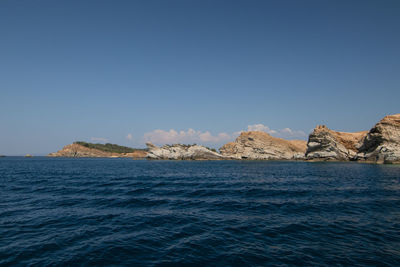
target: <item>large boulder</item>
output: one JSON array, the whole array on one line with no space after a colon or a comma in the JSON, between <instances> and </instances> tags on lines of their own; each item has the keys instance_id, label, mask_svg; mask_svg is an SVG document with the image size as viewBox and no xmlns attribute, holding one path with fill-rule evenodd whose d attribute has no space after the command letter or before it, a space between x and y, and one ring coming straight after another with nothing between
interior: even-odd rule
<instances>
[{"instance_id":1,"label":"large boulder","mask_svg":"<svg viewBox=\"0 0 400 267\"><path fill-rule=\"evenodd\" d=\"M203 146L197 145L185 145L179 144L169 145L165 145L161 147L156 146L151 143L146 143L148 150L147 159L174 160L218 160L225 159L225 157L216 152L210 149Z\"/></svg>"},{"instance_id":2,"label":"large boulder","mask_svg":"<svg viewBox=\"0 0 400 267\"><path fill-rule=\"evenodd\" d=\"M393 115L389 115L385 117L372 128L367 134L363 142L359 147L359 152L357 155L357 160L370 162L385 163L400 163L400 114Z\"/></svg>"},{"instance_id":3,"label":"large boulder","mask_svg":"<svg viewBox=\"0 0 400 267\"><path fill-rule=\"evenodd\" d=\"M318 125L309 136L309 139L307 145L306 158L307 160L328 161L346 161L351 160L357 155L358 147L367 133L366 131L353 133L333 131L324 125Z\"/></svg>"},{"instance_id":4,"label":"large boulder","mask_svg":"<svg viewBox=\"0 0 400 267\"><path fill-rule=\"evenodd\" d=\"M254 131L247 132L242 132L238 138L234 141L226 144L220 148L220 153L224 156L236 159L263 160L283 160L304 159L304 154L306 150L306 141L302 140L289 140L273 137L266 132Z\"/></svg>"}]
</instances>

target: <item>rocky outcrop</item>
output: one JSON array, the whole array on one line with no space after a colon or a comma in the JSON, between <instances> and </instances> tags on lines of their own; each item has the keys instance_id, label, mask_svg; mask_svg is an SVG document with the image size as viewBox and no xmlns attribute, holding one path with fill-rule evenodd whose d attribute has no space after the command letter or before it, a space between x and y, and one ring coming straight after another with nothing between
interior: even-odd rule
<instances>
[{"instance_id":1,"label":"rocky outcrop","mask_svg":"<svg viewBox=\"0 0 400 267\"><path fill-rule=\"evenodd\" d=\"M147 156L147 152L143 150L135 150L134 152L130 153L112 153L96 149L90 148L74 143L72 144L66 145L63 149L58 151L59 152L51 153L47 156L52 157L108 157L117 158L121 157L132 158L144 158Z\"/></svg>"},{"instance_id":2,"label":"rocky outcrop","mask_svg":"<svg viewBox=\"0 0 400 267\"><path fill-rule=\"evenodd\" d=\"M372 128L367 134L361 145L358 147L359 152L356 157L357 160L362 161L382 163L400 163L400 114L396 114L394 115L390 115L385 117Z\"/></svg>"},{"instance_id":3,"label":"rocky outcrop","mask_svg":"<svg viewBox=\"0 0 400 267\"><path fill-rule=\"evenodd\" d=\"M157 147L151 143L146 143L148 150L147 158L150 159L175 160L216 160L227 159L218 153L207 148L203 146L197 145L184 145L180 144L170 145L165 145L161 147Z\"/></svg>"},{"instance_id":4,"label":"rocky outcrop","mask_svg":"<svg viewBox=\"0 0 400 267\"><path fill-rule=\"evenodd\" d=\"M318 125L309 136L309 139L307 145L306 158L307 160L330 161L330 160L337 161L347 161L352 159L356 156L358 151L358 147L366 135L367 131L351 133L334 131L328 128L324 125Z\"/></svg>"},{"instance_id":5,"label":"rocky outcrop","mask_svg":"<svg viewBox=\"0 0 400 267\"><path fill-rule=\"evenodd\" d=\"M220 151L223 156L237 159L260 160L283 160L304 159L304 155L306 150L306 141L302 140L287 140L270 136L267 132L250 131L248 132L242 132L238 138L233 142L228 143L221 147Z\"/></svg>"},{"instance_id":6,"label":"rocky outcrop","mask_svg":"<svg viewBox=\"0 0 400 267\"><path fill-rule=\"evenodd\" d=\"M390 115L385 117L379 122L369 131L357 132L353 133L339 132L331 130L324 125L316 127L309 137L306 155L306 160L326 160L345 161L352 160L379 163L400 163L400 114Z\"/></svg>"}]
</instances>

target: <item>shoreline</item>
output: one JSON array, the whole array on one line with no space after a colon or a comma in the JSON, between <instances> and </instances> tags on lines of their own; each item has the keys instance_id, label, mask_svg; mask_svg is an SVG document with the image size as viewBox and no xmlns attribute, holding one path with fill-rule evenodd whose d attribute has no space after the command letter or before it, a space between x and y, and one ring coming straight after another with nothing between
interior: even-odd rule
<instances>
[{"instance_id":1,"label":"shoreline","mask_svg":"<svg viewBox=\"0 0 400 267\"><path fill-rule=\"evenodd\" d=\"M117 157L77 157L49 156L45 155L29 157L22 156L4 156L0 158L22 158L27 160L31 160L35 158L60 159L72 159L76 160L83 159L118 159L139 161L170 162L220 162L224 161L251 162L281 162L304 163L343 163L362 164L385 165L400 165L400 162L382 163L374 161L366 161L344 160L343 161L337 160L317 160L313 159L307 160L279 159L159 159L139 158Z\"/></svg>"}]
</instances>

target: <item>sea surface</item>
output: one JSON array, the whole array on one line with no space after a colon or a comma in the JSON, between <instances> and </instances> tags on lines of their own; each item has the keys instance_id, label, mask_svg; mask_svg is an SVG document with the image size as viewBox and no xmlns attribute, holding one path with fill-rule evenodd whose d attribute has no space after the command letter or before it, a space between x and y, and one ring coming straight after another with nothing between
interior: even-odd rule
<instances>
[{"instance_id":1,"label":"sea surface","mask_svg":"<svg viewBox=\"0 0 400 267\"><path fill-rule=\"evenodd\" d=\"M343 265L348 266L400 266L400 166L351 163L318 163L250 161L153 161L122 159L81 159L0 157L0 265L43 266L75 265L170 266L283 266L288 265L321 266Z\"/></svg>"}]
</instances>

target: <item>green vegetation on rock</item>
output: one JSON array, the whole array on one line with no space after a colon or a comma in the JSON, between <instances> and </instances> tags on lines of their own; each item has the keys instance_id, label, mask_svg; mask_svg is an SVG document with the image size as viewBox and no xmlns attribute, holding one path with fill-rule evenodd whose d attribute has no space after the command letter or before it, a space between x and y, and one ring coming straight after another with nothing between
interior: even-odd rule
<instances>
[{"instance_id":1,"label":"green vegetation on rock","mask_svg":"<svg viewBox=\"0 0 400 267\"><path fill-rule=\"evenodd\" d=\"M212 148L205 146L206 148L214 152L218 153L218 151L214 148Z\"/></svg>"},{"instance_id":2,"label":"green vegetation on rock","mask_svg":"<svg viewBox=\"0 0 400 267\"><path fill-rule=\"evenodd\" d=\"M144 149L136 149L128 147L118 145L109 143L103 144L101 144L97 143L97 144L85 142L83 141L76 141L78 142L74 142L74 144L78 144L88 148L96 149L99 150L112 153L131 153L135 151L142 150L146 150Z\"/></svg>"}]
</instances>

